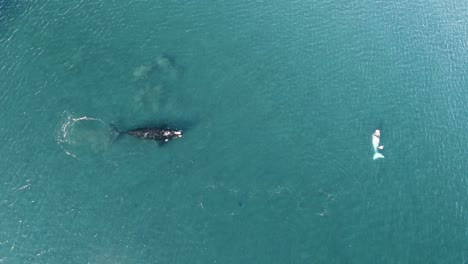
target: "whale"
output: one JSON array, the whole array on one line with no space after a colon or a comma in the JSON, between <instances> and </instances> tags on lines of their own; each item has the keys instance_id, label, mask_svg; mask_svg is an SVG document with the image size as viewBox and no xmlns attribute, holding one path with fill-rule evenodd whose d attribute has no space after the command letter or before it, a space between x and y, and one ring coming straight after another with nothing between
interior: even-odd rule
<instances>
[{"instance_id":1,"label":"whale","mask_svg":"<svg viewBox=\"0 0 468 264\"><path fill-rule=\"evenodd\" d=\"M383 149L383 146L379 146L380 144L380 130L377 129L372 135L372 144L374 151L373 160L384 158L384 155L379 152L379 150Z\"/></svg>"},{"instance_id":2,"label":"whale","mask_svg":"<svg viewBox=\"0 0 468 264\"><path fill-rule=\"evenodd\" d=\"M181 138L183 134L182 130L170 128L164 126L160 127L147 127L137 128L125 131L119 130L116 126L111 124L111 126L115 131L119 133L116 139L122 135L129 135L137 138L156 141L164 143L177 138Z\"/></svg>"}]
</instances>

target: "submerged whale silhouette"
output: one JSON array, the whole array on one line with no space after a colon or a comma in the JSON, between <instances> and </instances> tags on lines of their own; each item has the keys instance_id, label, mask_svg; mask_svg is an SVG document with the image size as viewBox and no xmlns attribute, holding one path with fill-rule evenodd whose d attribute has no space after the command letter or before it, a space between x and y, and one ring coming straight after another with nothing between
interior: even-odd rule
<instances>
[{"instance_id":1,"label":"submerged whale silhouette","mask_svg":"<svg viewBox=\"0 0 468 264\"><path fill-rule=\"evenodd\" d=\"M137 128L126 131L120 131L115 125L111 125L114 130L119 133L119 137L125 134L133 136L138 138L158 141L161 142L167 142L173 139L182 137L182 130L168 128L166 127L151 127Z\"/></svg>"}]
</instances>

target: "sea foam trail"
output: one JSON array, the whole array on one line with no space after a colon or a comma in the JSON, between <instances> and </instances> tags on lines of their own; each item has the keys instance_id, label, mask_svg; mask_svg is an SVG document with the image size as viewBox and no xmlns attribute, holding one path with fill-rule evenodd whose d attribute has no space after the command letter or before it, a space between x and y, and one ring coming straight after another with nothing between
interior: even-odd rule
<instances>
[{"instance_id":1,"label":"sea foam trail","mask_svg":"<svg viewBox=\"0 0 468 264\"><path fill-rule=\"evenodd\" d=\"M60 124L60 128L57 134L57 143L67 155L77 158L78 153L93 152L93 153L100 152L108 146L110 139L110 130L107 124L99 118L85 116L79 117L75 117L71 114L65 111L62 120Z\"/></svg>"}]
</instances>

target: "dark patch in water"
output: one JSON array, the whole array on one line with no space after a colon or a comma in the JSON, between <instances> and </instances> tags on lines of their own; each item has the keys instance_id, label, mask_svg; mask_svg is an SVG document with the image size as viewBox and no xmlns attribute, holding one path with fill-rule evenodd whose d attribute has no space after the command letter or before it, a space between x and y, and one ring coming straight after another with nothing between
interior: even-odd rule
<instances>
[{"instance_id":1,"label":"dark patch in water","mask_svg":"<svg viewBox=\"0 0 468 264\"><path fill-rule=\"evenodd\" d=\"M16 12L17 6L18 8L19 4L17 0L0 0L0 26L2 26L8 21L14 18L14 15L12 15Z\"/></svg>"}]
</instances>

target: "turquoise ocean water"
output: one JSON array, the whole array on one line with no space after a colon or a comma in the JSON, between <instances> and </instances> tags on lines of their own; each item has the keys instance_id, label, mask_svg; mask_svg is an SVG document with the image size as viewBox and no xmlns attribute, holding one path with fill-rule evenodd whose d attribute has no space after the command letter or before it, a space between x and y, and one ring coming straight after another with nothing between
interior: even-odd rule
<instances>
[{"instance_id":1,"label":"turquoise ocean water","mask_svg":"<svg viewBox=\"0 0 468 264\"><path fill-rule=\"evenodd\" d=\"M468 259L468 224L467 127L468 5L466 1L327 1L323 0L263 1L125 1L107 0L77 1L1 0L0 5L0 178L0 263L361 263L465 263ZM184 137L163 146L126 136L113 143L116 134L109 128L110 122L123 129L166 123L185 130ZM382 128L383 160L372 161L371 135L375 128Z\"/></svg>"}]
</instances>

